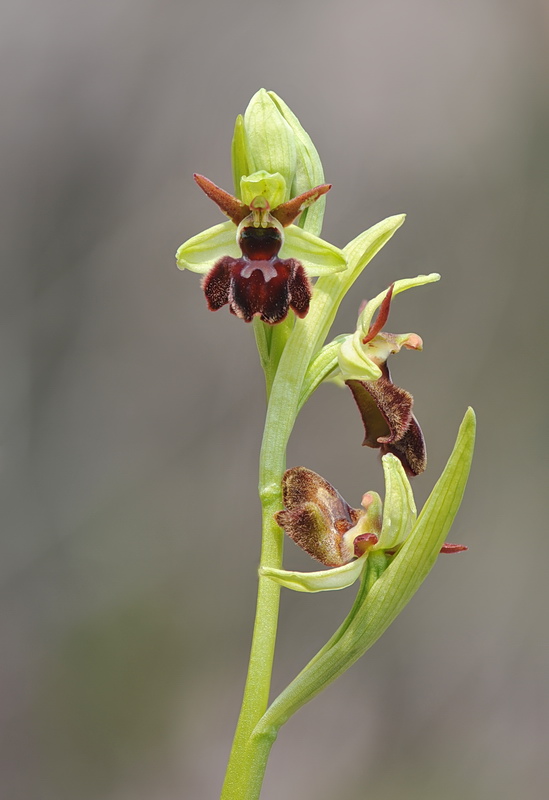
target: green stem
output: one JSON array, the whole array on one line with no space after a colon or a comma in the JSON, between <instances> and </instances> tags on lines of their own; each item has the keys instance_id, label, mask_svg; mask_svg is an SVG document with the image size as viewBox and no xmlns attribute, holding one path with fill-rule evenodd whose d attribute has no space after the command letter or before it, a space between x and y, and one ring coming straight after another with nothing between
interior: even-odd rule
<instances>
[{"instance_id":1,"label":"green stem","mask_svg":"<svg viewBox=\"0 0 549 800\"><path fill-rule=\"evenodd\" d=\"M252 737L252 733L268 706L278 618L280 587L268 578L260 577L259 582L256 614L246 686L222 794L221 800L255 800L259 795L268 757L274 738L268 733ZM311 357L311 344L304 340L305 327L297 321L282 355L271 387L260 458L259 493L262 506L262 545L260 566L282 568L283 533L274 520L274 514L282 508L281 483L286 464L287 444L297 416L303 380Z\"/></svg>"}]
</instances>

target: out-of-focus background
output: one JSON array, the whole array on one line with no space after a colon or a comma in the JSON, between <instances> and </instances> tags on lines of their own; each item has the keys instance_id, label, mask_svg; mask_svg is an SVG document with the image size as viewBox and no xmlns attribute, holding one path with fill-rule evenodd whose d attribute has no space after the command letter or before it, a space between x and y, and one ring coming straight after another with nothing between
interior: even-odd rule
<instances>
[{"instance_id":1,"label":"out-of-focus background","mask_svg":"<svg viewBox=\"0 0 549 800\"><path fill-rule=\"evenodd\" d=\"M430 469L414 483L421 502L442 470L467 404L476 408L480 432L472 479L451 539L470 546L467 555L442 558L417 597L364 659L282 729L267 772L264 798L420 800L547 798L548 778L547 524L546 413L547 198L549 187L549 8L543 0L381 1L224 2L16 0L5 6L1 28L3 243L1 306L1 746L2 795L11 800L205 800L218 796L242 692L254 607L260 529L256 471L264 410L263 386L251 329L226 312L208 313L196 275L176 271L172 253L185 238L223 219L191 181L197 170L230 190L230 154L233 120L260 86L276 90L297 113L321 152L327 178L332 184L323 234L340 246L383 217L405 211L409 219L346 299L333 333L351 331L359 302L398 278L440 270L442 282L401 295L393 307L390 330L420 332L426 344L422 354L404 352L391 363L394 381L412 391L429 446ZM355 506L366 489L383 490L377 456L361 446L362 428L350 394L328 384L306 406L291 443L288 465L303 464L322 473ZM280 690L333 631L352 603L353 590L313 597L284 592L274 688ZM289 543L286 564L308 568L308 561Z\"/></svg>"}]
</instances>

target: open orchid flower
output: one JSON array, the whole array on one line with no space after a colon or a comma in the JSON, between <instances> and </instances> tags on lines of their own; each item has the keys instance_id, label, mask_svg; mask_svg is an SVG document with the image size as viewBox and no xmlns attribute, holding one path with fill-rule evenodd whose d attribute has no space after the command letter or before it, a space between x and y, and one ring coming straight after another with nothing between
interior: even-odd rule
<instances>
[{"instance_id":1,"label":"open orchid flower","mask_svg":"<svg viewBox=\"0 0 549 800\"><path fill-rule=\"evenodd\" d=\"M388 318L392 298L398 293L412 287L439 280L440 275L433 273L429 275L394 282L390 288L366 304L360 314L355 333L342 338L338 359L339 369L335 377L349 387L360 411L365 429L364 445L380 449L382 454L392 453L398 457L409 475L418 475L426 469L426 451L422 432L412 411L413 405L412 395L392 382L387 362L389 355L398 353L402 347L413 350L422 350L423 341L415 332L397 335L381 331ZM377 318L373 321L376 310Z\"/></svg>"},{"instance_id":2,"label":"open orchid flower","mask_svg":"<svg viewBox=\"0 0 549 800\"><path fill-rule=\"evenodd\" d=\"M368 492L363 496L360 509L350 507L333 486L314 472L303 467L296 467L286 471L282 484L285 509L275 515L276 521L294 541L314 558L332 569L310 572L300 572L263 568L260 573L287 587L298 591L311 592L340 589L350 585L360 577L370 554L381 551L387 556L393 556L407 539L416 521L416 508L410 484L400 460L390 452L382 457L386 488L384 505L376 492ZM440 552L451 553L467 550L465 546L445 543Z\"/></svg>"},{"instance_id":3,"label":"open orchid flower","mask_svg":"<svg viewBox=\"0 0 549 800\"><path fill-rule=\"evenodd\" d=\"M266 323L275 324L285 320L290 307L299 318L308 313L312 289L309 278L343 270L347 264L341 251L318 237L293 224L297 217L331 188L330 184L322 184L284 202L287 191L285 178L279 173L272 174L262 170L240 179L241 200L231 195L200 174L193 176L198 185L231 220L206 230L181 245L176 254L178 267L205 274L202 285L209 308L215 311L227 304L232 313L249 323L257 315Z\"/></svg>"}]
</instances>

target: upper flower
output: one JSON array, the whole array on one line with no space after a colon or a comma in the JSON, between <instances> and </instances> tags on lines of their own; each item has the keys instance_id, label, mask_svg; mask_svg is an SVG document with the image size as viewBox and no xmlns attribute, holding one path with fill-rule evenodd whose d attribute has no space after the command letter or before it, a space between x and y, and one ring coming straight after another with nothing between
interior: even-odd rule
<instances>
[{"instance_id":1,"label":"upper flower","mask_svg":"<svg viewBox=\"0 0 549 800\"><path fill-rule=\"evenodd\" d=\"M230 222L215 226L185 242L176 253L178 266L206 274L202 284L210 310L217 310L228 303L231 312L249 323L256 314L265 322L273 324L283 321L290 307L300 317L307 315L311 294L311 287L308 276L317 276L345 269L346 261L340 250L292 223L302 212L331 188L328 184L317 186L285 202L279 202L285 193L285 181L282 175L261 171L241 178L241 189L244 202L226 192L201 175L195 175L195 181L229 218Z\"/></svg>"},{"instance_id":2,"label":"upper flower","mask_svg":"<svg viewBox=\"0 0 549 800\"><path fill-rule=\"evenodd\" d=\"M295 116L274 93L261 90L252 98L244 116L237 119L233 141L233 168L236 196L229 194L202 176L195 175L196 182L231 220L210 228L186 241L178 250L176 256L179 268L204 273L203 287L209 308L214 311L228 303L231 312L248 322L258 315L265 322L273 324L283 321L290 308L300 317L307 315L311 294L309 278L343 270L346 266L345 258L339 249L319 238L324 204L323 195L331 188L324 181L321 163L313 144Z\"/></svg>"},{"instance_id":3,"label":"upper flower","mask_svg":"<svg viewBox=\"0 0 549 800\"><path fill-rule=\"evenodd\" d=\"M400 459L408 474L417 475L426 469L426 451L422 432L412 411L413 405L412 395L392 382L387 364L388 355L398 353L402 347L413 350L422 350L423 341L416 333L394 334L381 331L388 318L392 297L396 294L409 288L439 280L440 275L433 274L395 282L389 289L368 302L360 313L355 333L341 338L336 379L344 382L350 388L361 414L365 430L364 445L380 449L382 454L391 452ZM376 310L377 318L373 321Z\"/></svg>"}]
</instances>

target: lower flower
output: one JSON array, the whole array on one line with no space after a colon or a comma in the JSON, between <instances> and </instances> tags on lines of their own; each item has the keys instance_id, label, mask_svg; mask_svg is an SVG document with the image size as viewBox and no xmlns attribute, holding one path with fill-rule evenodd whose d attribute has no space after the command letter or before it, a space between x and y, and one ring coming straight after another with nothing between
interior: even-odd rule
<instances>
[{"instance_id":1,"label":"lower flower","mask_svg":"<svg viewBox=\"0 0 549 800\"><path fill-rule=\"evenodd\" d=\"M260 573L281 584L298 591L312 592L346 588L359 578L371 553L381 552L390 557L394 556L409 536L416 522L416 509L410 483L400 459L389 453L382 457L386 488L385 504L376 492L366 492L359 509L351 507L330 483L314 472L304 467L296 467L286 471L282 482L284 509L275 515L276 521L299 546L324 565L333 568L314 572L300 572L263 568ZM467 550L466 546L444 543L440 552L451 553Z\"/></svg>"}]
</instances>

